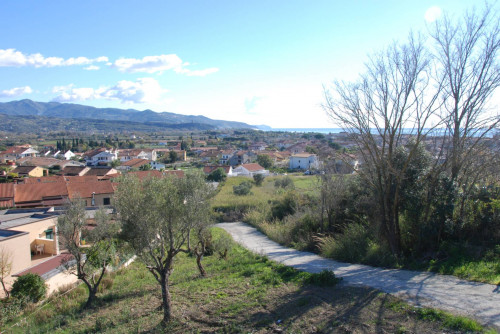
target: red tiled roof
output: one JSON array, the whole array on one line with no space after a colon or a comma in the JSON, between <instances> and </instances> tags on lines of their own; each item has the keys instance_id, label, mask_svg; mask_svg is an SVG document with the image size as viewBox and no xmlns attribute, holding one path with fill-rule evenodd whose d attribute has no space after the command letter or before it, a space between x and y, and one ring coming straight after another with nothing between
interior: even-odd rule
<instances>
[{"instance_id":1,"label":"red tiled roof","mask_svg":"<svg viewBox=\"0 0 500 334\"><path fill-rule=\"evenodd\" d=\"M9 147L2 153L7 154L20 154L28 149L30 147L16 146L11 146L13 147Z\"/></svg>"},{"instance_id":2,"label":"red tiled roof","mask_svg":"<svg viewBox=\"0 0 500 334\"><path fill-rule=\"evenodd\" d=\"M120 157L125 156L138 156L144 150L138 149L120 149L118 153L119 158Z\"/></svg>"},{"instance_id":3,"label":"red tiled roof","mask_svg":"<svg viewBox=\"0 0 500 334\"><path fill-rule=\"evenodd\" d=\"M98 180L97 176L89 176L86 175L82 176L55 176L39 177L35 177L25 178L24 181L25 184L41 183L60 182L94 182L98 181Z\"/></svg>"},{"instance_id":4,"label":"red tiled roof","mask_svg":"<svg viewBox=\"0 0 500 334\"><path fill-rule=\"evenodd\" d=\"M55 165L59 165L59 166L63 167L69 164L73 164L75 162L46 157L24 157L22 158L17 160L17 163L21 165L23 164L44 167L51 167Z\"/></svg>"},{"instance_id":5,"label":"red tiled roof","mask_svg":"<svg viewBox=\"0 0 500 334\"><path fill-rule=\"evenodd\" d=\"M219 166L204 166L203 171L205 174L209 174L211 173L218 168L222 168L225 172L226 174L229 173L231 166L221 165Z\"/></svg>"},{"instance_id":6,"label":"red tiled roof","mask_svg":"<svg viewBox=\"0 0 500 334\"><path fill-rule=\"evenodd\" d=\"M165 176L174 175L180 178L184 177L184 171L180 170L167 170L163 172Z\"/></svg>"},{"instance_id":7,"label":"red tiled roof","mask_svg":"<svg viewBox=\"0 0 500 334\"><path fill-rule=\"evenodd\" d=\"M90 170L84 175L89 176L93 175L96 176L104 176L108 174L113 174L118 172L113 168L111 167L99 167L97 168L90 168Z\"/></svg>"},{"instance_id":8,"label":"red tiled roof","mask_svg":"<svg viewBox=\"0 0 500 334\"><path fill-rule=\"evenodd\" d=\"M19 166L17 167L10 172L14 173L23 174L27 174L34 170L34 169L39 168L36 166Z\"/></svg>"},{"instance_id":9,"label":"red tiled roof","mask_svg":"<svg viewBox=\"0 0 500 334\"><path fill-rule=\"evenodd\" d=\"M83 156L86 157L92 158L94 156L102 152L106 151L106 148L96 148L98 149L91 150L84 153Z\"/></svg>"},{"instance_id":10,"label":"red tiled roof","mask_svg":"<svg viewBox=\"0 0 500 334\"><path fill-rule=\"evenodd\" d=\"M121 166L125 166L133 168L139 168L139 167L150 163L150 161L149 160L136 158L137 159L132 159L128 161L122 163Z\"/></svg>"},{"instance_id":11,"label":"red tiled roof","mask_svg":"<svg viewBox=\"0 0 500 334\"><path fill-rule=\"evenodd\" d=\"M35 177L25 178L23 183L25 184L42 183L61 182L64 182L64 178L61 176L48 176L44 177Z\"/></svg>"},{"instance_id":12,"label":"red tiled roof","mask_svg":"<svg viewBox=\"0 0 500 334\"><path fill-rule=\"evenodd\" d=\"M14 196L14 184L12 183L0 183L0 198L13 198Z\"/></svg>"},{"instance_id":13,"label":"red tiled roof","mask_svg":"<svg viewBox=\"0 0 500 334\"><path fill-rule=\"evenodd\" d=\"M89 167L81 166L67 166L66 168L65 166L61 172L61 174L65 175L69 175L73 176L80 175L84 170L88 168Z\"/></svg>"},{"instance_id":14,"label":"red tiled roof","mask_svg":"<svg viewBox=\"0 0 500 334\"><path fill-rule=\"evenodd\" d=\"M263 170L265 169L257 163L251 163L247 164L240 165L249 171L251 172Z\"/></svg>"},{"instance_id":15,"label":"red tiled roof","mask_svg":"<svg viewBox=\"0 0 500 334\"><path fill-rule=\"evenodd\" d=\"M70 182L66 183L68 194L70 199L79 198L88 198L92 197L92 193L99 194L110 194L114 193L113 187L110 181L106 180L107 181L83 182L84 183L76 182Z\"/></svg>"},{"instance_id":16,"label":"red tiled roof","mask_svg":"<svg viewBox=\"0 0 500 334\"><path fill-rule=\"evenodd\" d=\"M160 171L156 170L150 170L148 171L137 171L129 172L128 174L134 175L138 177L141 180L146 179L150 177L155 177L159 178L163 177L163 175Z\"/></svg>"},{"instance_id":17,"label":"red tiled roof","mask_svg":"<svg viewBox=\"0 0 500 334\"><path fill-rule=\"evenodd\" d=\"M23 184L17 184L15 191L15 200L16 204L18 203L25 202L40 201L46 197L68 196L68 191L66 187L66 183L62 182L51 182L53 183Z\"/></svg>"}]
</instances>

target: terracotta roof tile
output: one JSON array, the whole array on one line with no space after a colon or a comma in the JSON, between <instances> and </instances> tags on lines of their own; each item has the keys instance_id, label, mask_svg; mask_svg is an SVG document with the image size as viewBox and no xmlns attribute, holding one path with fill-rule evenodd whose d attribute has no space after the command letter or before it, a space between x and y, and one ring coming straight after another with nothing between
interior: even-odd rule
<instances>
[{"instance_id":1,"label":"terracotta roof tile","mask_svg":"<svg viewBox=\"0 0 500 334\"><path fill-rule=\"evenodd\" d=\"M54 182L50 183L28 184L17 184L15 187L15 202L18 203L25 202L40 201L44 198L49 197L54 197L61 196L65 197L68 196L68 191L66 187L66 183L62 182Z\"/></svg>"},{"instance_id":2,"label":"terracotta roof tile","mask_svg":"<svg viewBox=\"0 0 500 334\"><path fill-rule=\"evenodd\" d=\"M14 196L14 184L12 183L0 183L0 198L13 198Z\"/></svg>"},{"instance_id":3,"label":"terracotta roof tile","mask_svg":"<svg viewBox=\"0 0 500 334\"><path fill-rule=\"evenodd\" d=\"M263 170L265 169L257 163L251 163L247 164L240 165L249 171L251 172Z\"/></svg>"},{"instance_id":4,"label":"terracotta roof tile","mask_svg":"<svg viewBox=\"0 0 500 334\"><path fill-rule=\"evenodd\" d=\"M139 171L129 172L128 174L134 175L138 177L141 180L151 177L155 177L159 178L163 177L163 175L160 171L156 170L152 170L148 171Z\"/></svg>"},{"instance_id":5,"label":"terracotta roof tile","mask_svg":"<svg viewBox=\"0 0 500 334\"><path fill-rule=\"evenodd\" d=\"M68 191L69 197L71 199L80 197L81 198L88 198L92 197L92 193L99 194L111 194L115 192L111 183L108 179L107 181L83 182L85 183L75 182L70 182L66 183Z\"/></svg>"},{"instance_id":6,"label":"terracotta roof tile","mask_svg":"<svg viewBox=\"0 0 500 334\"><path fill-rule=\"evenodd\" d=\"M144 159L140 159L136 158L138 159L132 159L128 161L122 163L121 166L125 166L133 168L138 168L143 165L149 164L151 162L148 160Z\"/></svg>"}]
</instances>

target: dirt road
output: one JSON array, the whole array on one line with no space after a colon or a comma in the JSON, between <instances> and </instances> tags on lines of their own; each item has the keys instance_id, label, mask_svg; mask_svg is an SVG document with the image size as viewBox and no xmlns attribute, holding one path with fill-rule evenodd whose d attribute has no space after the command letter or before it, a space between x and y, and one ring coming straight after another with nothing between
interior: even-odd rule
<instances>
[{"instance_id":1,"label":"dirt road","mask_svg":"<svg viewBox=\"0 0 500 334\"><path fill-rule=\"evenodd\" d=\"M450 276L431 273L392 269L383 269L362 265L339 262L324 258L312 253L298 251L282 246L271 240L251 226L240 222L234 223L222 223L217 225L231 234L235 241L251 251L267 256L271 260L308 272L319 272L325 269L333 270L336 275L343 278L343 283L352 286L369 286L402 298L418 306L432 307L475 318L482 323L492 325L500 330L500 286L467 281Z\"/></svg>"}]
</instances>

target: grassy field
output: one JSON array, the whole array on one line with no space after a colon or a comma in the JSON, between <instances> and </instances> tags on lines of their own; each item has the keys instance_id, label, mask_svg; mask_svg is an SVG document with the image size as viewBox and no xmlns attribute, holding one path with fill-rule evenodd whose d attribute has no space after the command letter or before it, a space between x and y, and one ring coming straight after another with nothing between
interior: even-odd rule
<instances>
[{"instance_id":1,"label":"grassy field","mask_svg":"<svg viewBox=\"0 0 500 334\"><path fill-rule=\"evenodd\" d=\"M362 333L388 332L395 333L421 333L483 331L479 323L460 317L454 317L438 311L414 308L389 295L365 288L353 288L340 285L323 287L317 284L307 284L314 276L270 262L264 257L250 253L235 244L226 260L221 260L214 256L206 256L205 261L208 277L200 278L193 258L183 255L176 259L171 285L174 319L166 328L161 327L160 288L141 262L137 262L108 276L105 282L106 287L98 295L98 301L95 308L86 311L81 308L85 301L85 289L81 286L62 295L51 297L43 306L33 307L14 321L2 327L2 333L154 333L158 332L175 333L268 333L272 332L303 333L355 332ZM226 233L215 228L215 234Z\"/></svg>"},{"instance_id":2,"label":"grassy field","mask_svg":"<svg viewBox=\"0 0 500 334\"><path fill-rule=\"evenodd\" d=\"M216 196L213 203L213 207L216 209L229 210L245 210L263 205L267 205L269 201L280 197L281 196L274 187L274 177L267 177L260 187L253 186L251 190L251 194L243 196L238 196L233 193L233 186L239 185L241 182L252 180L251 178L241 177L229 177L225 182Z\"/></svg>"}]
</instances>

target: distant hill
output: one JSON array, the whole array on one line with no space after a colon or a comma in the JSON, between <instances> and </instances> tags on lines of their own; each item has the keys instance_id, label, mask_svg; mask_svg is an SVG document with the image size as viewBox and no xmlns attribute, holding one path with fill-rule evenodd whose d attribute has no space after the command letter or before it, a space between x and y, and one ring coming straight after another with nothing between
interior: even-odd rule
<instances>
[{"instance_id":1,"label":"distant hill","mask_svg":"<svg viewBox=\"0 0 500 334\"><path fill-rule=\"evenodd\" d=\"M127 125L126 122L131 122L130 126L141 124L158 128L172 128L179 129L184 128L194 130L220 129L239 128L243 129L258 128L242 122L238 122L219 120L215 120L199 115L184 115L167 112L158 113L151 110L145 110L141 111L133 109L103 108L99 108L77 104L52 102L38 102L27 99L22 100L0 103L0 114L12 116L21 116L16 118L16 122L22 122L27 116L36 117L43 117L51 119L57 123L56 119L89 120L87 127L99 124L105 124L108 129L113 127L113 122L120 122L121 126ZM2 123L0 126L0 130L7 131L8 126L4 122L6 119L2 117ZM74 125L77 129L80 122L77 122ZM72 129L76 131L86 131L84 130Z\"/></svg>"},{"instance_id":2,"label":"distant hill","mask_svg":"<svg viewBox=\"0 0 500 334\"><path fill-rule=\"evenodd\" d=\"M114 132L158 132L168 130L197 131L202 130L215 130L214 126L208 124L194 123L190 123L170 124L158 122L148 122L144 123L125 121L96 120L90 119L74 119L38 116L17 116L7 115L0 113L0 131L9 132L19 134L25 133L42 134L53 132L63 132L67 131L72 132L105 133Z\"/></svg>"}]
</instances>

